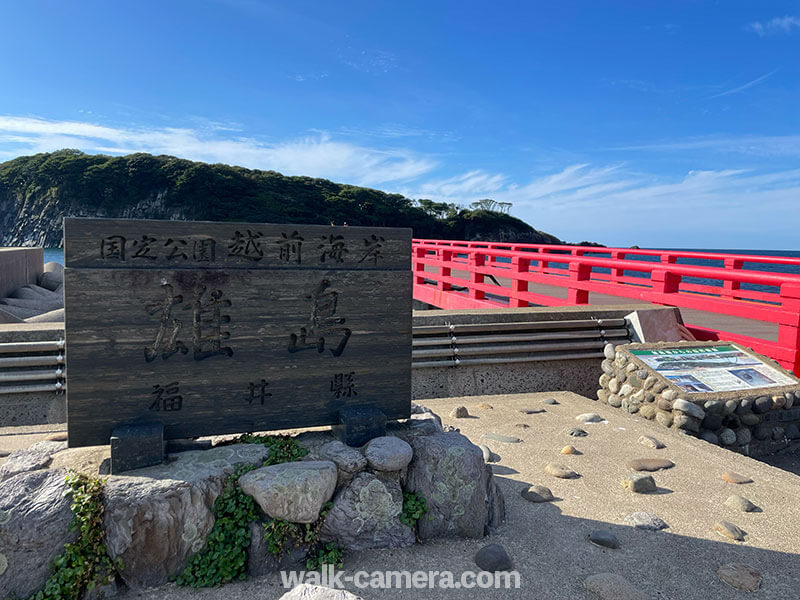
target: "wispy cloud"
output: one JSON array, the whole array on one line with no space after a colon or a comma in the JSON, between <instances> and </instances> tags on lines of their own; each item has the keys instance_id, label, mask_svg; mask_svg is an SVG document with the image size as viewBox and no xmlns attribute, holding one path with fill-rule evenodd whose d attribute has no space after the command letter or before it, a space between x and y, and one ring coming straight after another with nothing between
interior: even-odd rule
<instances>
[{"instance_id":1,"label":"wispy cloud","mask_svg":"<svg viewBox=\"0 0 800 600\"><path fill-rule=\"evenodd\" d=\"M772 71L736 87L710 96L710 98L717 98L737 93L758 85L774 75L777 70Z\"/></svg>"},{"instance_id":2,"label":"wispy cloud","mask_svg":"<svg viewBox=\"0 0 800 600\"><path fill-rule=\"evenodd\" d=\"M753 22L747 25L747 29L752 31L763 37L776 34L786 34L791 33L793 29L800 28L800 17L794 16L775 17L769 21L759 22Z\"/></svg>"},{"instance_id":3,"label":"wispy cloud","mask_svg":"<svg viewBox=\"0 0 800 600\"><path fill-rule=\"evenodd\" d=\"M175 155L180 157L214 163L219 162L260 169L281 171L286 174L322 177L364 185L376 185L417 178L433 169L436 164L432 160L406 149L381 149L335 140L325 133L273 143L242 136L233 137L229 128L219 129L212 125L205 128L137 128L109 127L80 121L55 121L32 117L0 116L0 144L14 145L13 155L50 151L67 147L86 151L119 154L138 152Z\"/></svg>"},{"instance_id":4,"label":"wispy cloud","mask_svg":"<svg viewBox=\"0 0 800 600\"><path fill-rule=\"evenodd\" d=\"M709 136L644 144L621 146L607 149L621 151L651 151L672 152L697 150L708 151L725 154L736 154L766 157L793 157L800 158L800 135L787 135L783 136Z\"/></svg>"}]
</instances>

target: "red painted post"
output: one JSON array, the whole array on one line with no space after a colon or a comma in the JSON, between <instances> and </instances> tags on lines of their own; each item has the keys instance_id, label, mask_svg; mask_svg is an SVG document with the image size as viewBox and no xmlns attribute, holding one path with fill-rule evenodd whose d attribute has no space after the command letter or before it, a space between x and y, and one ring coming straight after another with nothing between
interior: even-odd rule
<instances>
[{"instance_id":1,"label":"red painted post","mask_svg":"<svg viewBox=\"0 0 800 600\"><path fill-rule=\"evenodd\" d=\"M571 262L569 265L570 278L570 284L574 281L586 281L590 279L592 269L591 266L580 263ZM579 289L570 285L567 298L569 305L579 305L588 304L589 296L588 290Z\"/></svg>"},{"instance_id":2,"label":"red painted post","mask_svg":"<svg viewBox=\"0 0 800 600\"><path fill-rule=\"evenodd\" d=\"M440 278L437 283L437 287L443 291L451 290L451 284L442 280L442 278L451 276L451 267L439 266L439 274ZM453 251L442 248L439 251L441 256L440 260L449 264L452 262Z\"/></svg>"},{"instance_id":3,"label":"red painted post","mask_svg":"<svg viewBox=\"0 0 800 600\"><path fill-rule=\"evenodd\" d=\"M740 281L724 280L723 283L722 297L734 297L734 291L740 289ZM744 261L740 260L742 259L727 258L724 261L724 266L726 270L737 270L742 268Z\"/></svg>"},{"instance_id":4,"label":"red painted post","mask_svg":"<svg viewBox=\"0 0 800 600\"><path fill-rule=\"evenodd\" d=\"M413 267L415 274L415 285L424 285L424 281L425 265L421 261L425 256L427 252L426 248L416 247L414 249L414 256L415 258Z\"/></svg>"},{"instance_id":5,"label":"red painted post","mask_svg":"<svg viewBox=\"0 0 800 600\"><path fill-rule=\"evenodd\" d=\"M624 277L624 269L620 268L611 268L611 274L610 281L614 283L619 283L621 278ZM626 254L624 252L616 251L612 251L610 256L612 260L623 260L626 258Z\"/></svg>"},{"instance_id":6,"label":"red painted post","mask_svg":"<svg viewBox=\"0 0 800 600\"><path fill-rule=\"evenodd\" d=\"M651 288L654 293L667 294L678 293L681 279L680 275L664 270L654 270L651 274Z\"/></svg>"},{"instance_id":7,"label":"red painted post","mask_svg":"<svg viewBox=\"0 0 800 600\"><path fill-rule=\"evenodd\" d=\"M468 260L471 284L480 283L484 283L484 274L477 272L477 268L483 267L485 263L485 256L475 251L470 253ZM485 299L485 292L477 289L472 284L468 291L469 298L476 299Z\"/></svg>"},{"instance_id":8,"label":"red painted post","mask_svg":"<svg viewBox=\"0 0 800 600\"><path fill-rule=\"evenodd\" d=\"M519 279L512 274L525 273L529 271L530 265L530 259L517 256L513 256L511 264L512 276L512 291L509 300L510 307L525 307L530 306L528 302L519 298L519 292L528 292L528 281Z\"/></svg>"},{"instance_id":9,"label":"red painted post","mask_svg":"<svg viewBox=\"0 0 800 600\"><path fill-rule=\"evenodd\" d=\"M778 345L789 349L793 352L789 369L796 375L800 375L800 284L796 283L783 283L780 288L781 308L791 315L791 323L786 324L780 323L778 329Z\"/></svg>"}]
</instances>

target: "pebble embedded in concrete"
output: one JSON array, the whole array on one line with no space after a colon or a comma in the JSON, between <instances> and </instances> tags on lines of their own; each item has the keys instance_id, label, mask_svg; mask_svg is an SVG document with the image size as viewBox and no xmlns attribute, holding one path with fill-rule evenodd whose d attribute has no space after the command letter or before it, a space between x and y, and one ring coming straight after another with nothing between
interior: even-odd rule
<instances>
[{"instance_id":1,"label":"pebble embedded in concrete","mask_svg":"<svg viewBox=\"0 0 800 600\"><path fill-rule=\"evenodd\" d=\"M470 416L468 409L464 406L459 406L454 408L450 413L450 418L469 418Z\"/></svg>"},{"instance_id":2,"label":"pebble embedded in concrete","mask_svg":"<svg viewBox=\"0 0 800 600\"><path fill-rule=\"evenodd\" d=\"M477 566L483 570L488 572L507 571L513 569L513 562L505 549L500 544L490 544L480 549L476 554L474 560Z\"/></svg>"},{"instance_id":3,"label":"pebble embedded in concrete","mask_svg":"<svg viewBox=\"0 0 800 600\"><path fill-rule=\"evenodd\" d=\"M595 530L590 533L588 537L589 541L596 545L612 549L616 549L619 548L619 540L610 530Z\"/></svg>"},{"instance_id":4,"label":"pebble embedded in concrete","mask_svg":"<svg viewBox=\"0 0 800 600\"><path fill-rule=\"evenodd\" d=\"M654 531L665 529L669 527L665 521L653 513L643 512L636 512L627 516L624 520L625 523L639 529L642 529Z\"/></svg>"},{"instance_id":5,"label":"pebble embedded in concrete","mask_svg":"<svg viewBox=\"0 0 800 600\"><path fill-rule=\"evenodd\" d=\"M646 600L646 596L641 593L632 583L620 575L613 573L602 573L588 576L584 582L584 587L602 600Z\"/></svg>"},{"instance_id":6,"label":"pebble embedded in concrete","mask_svg":"<svg viewBox=\"0 0 800 600\"><path fill-rule=\"evenodd\" d=\"M762 581L761 573L747 565L734 563L730 563L720 566L716 572L720 580L726 584L738 590L749 592L755 592L760 588Z\"/></svg>"},{"instance_id":7,"label":"pebble embedded in concrete","mask_svg":"<svg viewBox=\"0 0 800 600\"><path fill-rule=\"evenodd\" d=\"M559 404L558 401L553 398L547 398L542 401L542 403L548 405L557 405Z\"/></svg>"},{"instance_id":8,"label":"pebble embedded in concrete","mask_svg":"<svg viewBox=\"0 0 800 600\"><path fill-rule=\"evenodd\" d=\"M725 471L721 476L722 479L727 482L733 484L744 484L751 483L754 481L748 477L732 471Z\"/></svg>"},{"instance_id":9,"label":"pebble embedded in concrete","mask_svg":"<svg viewBox=\"0 0 800 600\"><path fill-rule=\"evenodd\" d=\"M634 473L628 475L620 481L622 487L636 493L648 493L656 491L657 487L652 476L639 473Z\"/></svg>"},{"instance_id":10,"label":"pebble embedded in concrete","mask_svg":"<svg viewBox=\"0 0 800 600\"><path fill-rule=\"evenodd\" d=\"M536 503L549 502L554 500L554 497L550 489L545 486L537 485L531 485L530 487L521 491L521 496L526 500L530 502Z\"/></svg>"},{"instance_id":11,"label":"pebble embedded in concrete","mask_svg":"<svg viewBox=\"0 0 800 600\"><path fill-rule=\"evenodd\" d=\"M724 502L725 506L745 512L754 512L759 510L757 506L749 500L739 495L732 495Z\"/></svg>"},{"instance_id":12,"label":"pebble embedded in concrete","mask_svg":"<svg viewBox=\"0 0 800 600\"><path fill-rule=\"evenodd\" d=\"M639 437L638 442L643 445L647 446L654 449L661 449L665 447L663 443L657 439L650 436L643 435Z\"/></svg>"},{"instance_id":13,"label":"pebble embedded in concrete","mask_svg":"<svg viewBox=\"0 0 800 600\"><path fill-rule=\"evenodd\" d=\"M572 428L567 431L568 436L569 435L575 437L584 437L588 435L588 433L584 430L580 428Z\"/></svg>"},{"instance_id":14,"label":"pebble embedded in concrete","mask_svg":"<svg viewBox=\"0 0 800 600\"><path fill-rule=\"evenodd\" d=\"M544 467L545 472L551 475L551 476L563 479L568 479L577 478L578 474L567 466L555 463L549 463Z\"/></svg>"},{"instance_id":15,"label":"pebble embedded in concrete","mask_svg":"<svg viewBox=\"0 0 800 600\"><path fill-rule=\"evenodd\" d=\"M584 413L575 417L575 420L584 423L598 423L604 420L601 416L595 413Z\"/></svg>"},{"instance_id":16,"label":"pebble embedded in concrete","mask_svg":"<svg viewBox=\"0 0 800 600\"><path fill-rule=\"evenodd\" d=\"M575 447L571 445L568 445L563 447L560 453L563 455L581 455L582 453L575 448Z\"/></svg>"},{"instance_id":17,"label":"pebble embedded in concrete","mask_svg":"<svg viewBox=\"0 0 800 600\"><path fill-rule=\"evenodd\" d=\"M629 461L628 466L635 471L643 471L654 472L659 470L671 468L676 464L667 459L657 458L641 458Z\"/></svg>"},{"instance_id":18,"label":"pebble embedded in concrete","mask_svg":"<svg viewBox=\"0 0 800 600\"><path fill-rule=\"evenodd\" d=\"M718 521L714 523L714 530L722 536L735 541L744 541L746 534L744 531L737 526L727 521Z\"/></svg>"}]
</instances>

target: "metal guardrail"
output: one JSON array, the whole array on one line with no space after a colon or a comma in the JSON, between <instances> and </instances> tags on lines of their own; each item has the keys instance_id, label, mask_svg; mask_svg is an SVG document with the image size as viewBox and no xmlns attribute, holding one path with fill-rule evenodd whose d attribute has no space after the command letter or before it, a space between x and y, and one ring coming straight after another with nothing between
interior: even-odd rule
<instances>
[{"instance_id":1,"label":"metal guardrail","mask_svg":"<svg viewBox=\"0 0 800 600\"><path fill-rule=\"evenodd\" d=\"M66 384L65 360L64 355L65 343L64 339L49 341L15 342L0 343L0 395L5 395L50 392L61 393L65 390Z\"/></svg>"}]
</instances>

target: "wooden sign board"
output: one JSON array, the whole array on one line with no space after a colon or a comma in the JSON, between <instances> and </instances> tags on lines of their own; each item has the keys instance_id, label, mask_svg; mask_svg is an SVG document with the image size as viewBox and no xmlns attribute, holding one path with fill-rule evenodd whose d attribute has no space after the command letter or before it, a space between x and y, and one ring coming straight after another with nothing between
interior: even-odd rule
<instances>
[{"instance_id":1,"label":"wooden sign board","mask_svg":"<svg viewBox=\"0 0 800 600\"><path fill-rule=\"evenodd\" d=\"M411 230L403 229L293 225L66 218L64 222L68 439L70 446L106 445L116 424L142 422L163 422L166 439L336 424L342 408L377 407L390 419L409 418L411 397Z\"/></svg>"}]
</instances>

